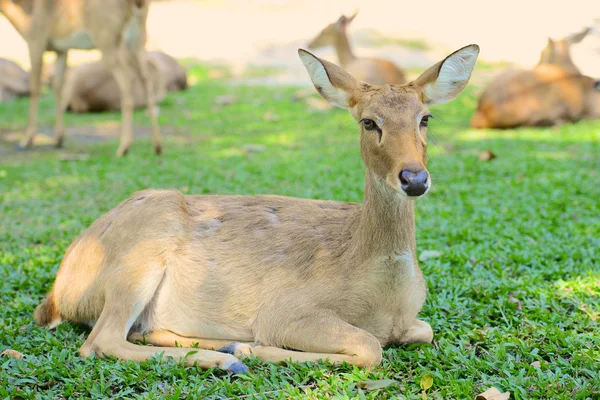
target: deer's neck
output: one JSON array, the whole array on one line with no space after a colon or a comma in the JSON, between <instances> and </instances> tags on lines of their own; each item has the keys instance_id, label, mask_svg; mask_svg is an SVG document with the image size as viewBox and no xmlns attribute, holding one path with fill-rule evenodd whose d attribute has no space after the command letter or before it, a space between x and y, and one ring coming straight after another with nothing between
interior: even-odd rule
<instances>
[{"instance_id":1,"label":"deer's neck","mask_svg":"<svg viewBox=\"0 0 600 400\"><path fill-rule=\"evenodd\" d=\"M353 223L353 248L356 252L355 256L363 260L385 257L397 257L409 252L414 254L416 246L414 214L414 202L406 199L388 187L385 182L375 177L367 169L366 176L364 202Z\"/></svg>"},{"instance_id":2,"label":"deer's neck","mask_svg":"<svg viewBox=\"0 0 600 400\"><path fill-rule=\"evenodd\" d=\"M5 16L9 21L15 28L23 38L27 38L31 23L31 17L23 8L9 0L0 0L0 9Z\"/></svg>"},{"instance_id":3,"label":"deer's neck","mask_svg":"<svg viewBox=\"0 0 600 400\"><path fill-rule=\"evenodd\" d=\"M334 44L339 61L342 67L346 67L348 64L356 59L351 49L347 35L344 29L338 32L336 36Z\"/></svg>"}]
</instances>

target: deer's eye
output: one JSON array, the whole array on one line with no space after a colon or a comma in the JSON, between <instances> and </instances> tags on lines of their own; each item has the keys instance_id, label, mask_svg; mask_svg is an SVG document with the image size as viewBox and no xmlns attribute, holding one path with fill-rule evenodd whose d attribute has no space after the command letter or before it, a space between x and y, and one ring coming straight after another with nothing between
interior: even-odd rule
<instances>
[{"instance_id":1,"label":"deer's eye","mask_svg":"<svg viewBox=\"0 0 600 400\"><path fill-rule=\"evenodd\" d=\"M420 127L425 128L428 126L429 120L431 117L431 115L426 115L422 117L420 123Z\"/></svg>"},{"instance_id":2,"label":"deer's eye","mask_svg":"<svg viewBox=\"0 0 600 400\"><path fill-rule=\"evenodd\" d=\"M365 129L368 130L372 130L379 129L377 125L373 120L369 119L364 119L360 122L362 122Z\"/></svg>"}]
</instances>

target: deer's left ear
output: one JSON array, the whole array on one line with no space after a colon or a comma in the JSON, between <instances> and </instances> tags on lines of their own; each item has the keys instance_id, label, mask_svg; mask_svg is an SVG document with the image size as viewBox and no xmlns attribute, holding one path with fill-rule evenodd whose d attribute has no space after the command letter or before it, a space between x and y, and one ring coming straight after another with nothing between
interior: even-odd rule
<instances>
[{"instance_id":1,"label":"deer's left ear","mask_svg":"<svg viewBox=\"0 0 600 400\"><path fill-rule=\"evenodd\" d=\"M321 96L330 103L335 106L345 109L351 109L349 101L352 95L359 88L359 82L354 78L336 65L325 60L320 59L303 49L299 49L298 52L300 57L306 68L315 87Z\"/></svg>"},{"instance_id":2,"label":"deer's left ear","mask_svg":"<svg viewBox=\"0 0 600 400\"><path fill-rule=\"evenodd\" d=\"M428 105L438 104L447 102L459 95L466 86L469 80L477 59L479 52L479 46L473 44L462 48L451 54L442 61L431 67L415 80L410 85L420 88L424 103Z\"/></svg>"}]
</instances>

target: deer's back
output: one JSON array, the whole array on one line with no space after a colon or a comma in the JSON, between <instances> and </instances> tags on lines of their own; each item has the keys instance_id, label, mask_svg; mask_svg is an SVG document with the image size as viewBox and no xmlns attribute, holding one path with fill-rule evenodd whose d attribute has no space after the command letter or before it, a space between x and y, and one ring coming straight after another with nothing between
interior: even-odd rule
<instances>
[{"instance_id":1,"label":"deer's back","mask_svg":"<svg viewBox=\"0 0 600 400\"><path fill-rule=\"evenodd\" d=\"M158 68L161 74L167 91L175 91L184 90L188 87L187 78L187 71L176 59L163 52L148 52L148 58L153 61Z\"/></svg>"},{"instance_id":2,"label":"deer's back","mask_svg":"<svg viewBox=\"0 0 600 400\"><path fill-rule=\"evenodd\" d=\"M119 111L121 106L121 97L119 87L111 72L107 70L102 61L81 65L68 70L65 83L65 94L69 99L69 109L76 113L91 112ZM145 93L140 77L133 73L131 82L134 108L140 108L146 105ZM151 78L154 83L155 94L158 102L163 99L164 93L163 87L158 86L162 83L157 66L150 62L149 69Z\"/></svg>"},{"instance_id":3,"label":"deer's back","mask_svg":"<svg viewBox=\"0 0 600 400\"><path fill-rule=\"evenodd\" d=\"M347 72L349 73L357 79L374 85L395 84L401 84L406 83L406 78L404 73L393 63L387 60L372 58L358 58L346 66Z\"/></svg>"},{"instance_id":4,"label":"deer's back","mask_svg":"<svg viewBox=\"0 0 600 400\"><path fill-rule=\"evenodd\" d=\"M541 65L532 70L511 70L500 75L487 86L479 99L477 112L472 122L473 127L507 128L521 126L540 126L551 125L563 121L574 121L582 118L585 110L585 92L582 84L585 77L568 72L559 67L552 65Z\"/></svg>"},{"instance_id":5,"label":"deer's back","mask_svg":"<svg viewBox=\"0 0 600 400\"><path fill-rule=\"evenodd\" d=\"M0 59L0 101L15 98L15 97L28 96L30 92L28 73L22 69L19 65L11 61L1 58Z\"/></svg>"}]
</instances>

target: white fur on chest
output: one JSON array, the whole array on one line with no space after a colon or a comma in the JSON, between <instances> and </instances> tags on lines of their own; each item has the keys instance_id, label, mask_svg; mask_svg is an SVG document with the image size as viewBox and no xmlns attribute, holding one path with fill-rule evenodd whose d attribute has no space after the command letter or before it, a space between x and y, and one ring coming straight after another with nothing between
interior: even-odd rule
<instances>
[{"instance_id":1,"label":"white fur on chest","mask_svg":"<svg viewBox=\"0 0 600 400\"><path fill-rule=\"evenodd\" d=\"M417 277L417 265L411 250L406 250L397 255L383 257L375 261L374 272L372 283L378 289L372 293L371 304L367 307L368 313L363 318L361 326L376 336L382 344L388 343L394 339L394 332L404 331L408 323L414 319L422 306L425 296L425 289L422 285L422 281Z\"/></svg>"}]
</instances>

